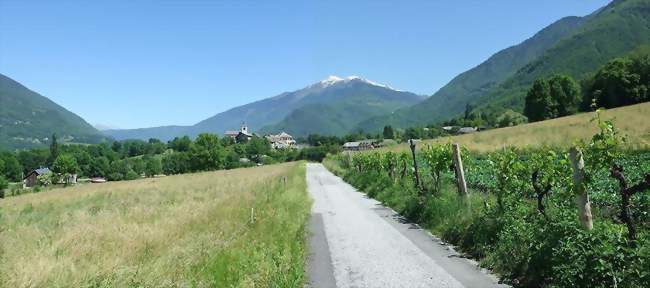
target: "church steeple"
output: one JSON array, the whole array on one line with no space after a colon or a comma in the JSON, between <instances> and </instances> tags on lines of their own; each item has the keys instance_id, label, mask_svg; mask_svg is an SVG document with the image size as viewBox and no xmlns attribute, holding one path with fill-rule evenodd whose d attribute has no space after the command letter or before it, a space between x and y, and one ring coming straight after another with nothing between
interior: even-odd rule
<instances>
[{"instance_id":1,"label":"church steeple","mask_svg":"<svg viewBox=\"0 0 650 288\"><path fill-rule=\"evenodd\" d=\"M241 125L241 127L240 131L245 134L248 134L248 125L247 127L246 122L243 121Z\"/></svg>"}]
</instances>

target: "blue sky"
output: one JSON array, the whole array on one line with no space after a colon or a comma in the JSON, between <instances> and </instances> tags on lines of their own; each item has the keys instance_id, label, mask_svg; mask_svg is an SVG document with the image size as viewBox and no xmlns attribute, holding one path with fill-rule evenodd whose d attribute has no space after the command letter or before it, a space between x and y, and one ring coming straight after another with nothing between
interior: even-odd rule
<instances>
[{"instance_id":1,"label":"blue sky","mask_svg":"<svg viewBox=\"0 0 650 288\"><path fill-rule=\"evenodd\" d=\"M189 125L233 107L301 88L332 75L345 76L356 75L403 90L430 95L459 73L475 66L499 50L519 43L563 16L588 14L610 2L605 0L485 1L371 1L206 1L56 1L0 0L0 72L18 81L81 116L92 124L100 123L122 128L135 128L175 124Z\"/></svg>"}]
</instances>

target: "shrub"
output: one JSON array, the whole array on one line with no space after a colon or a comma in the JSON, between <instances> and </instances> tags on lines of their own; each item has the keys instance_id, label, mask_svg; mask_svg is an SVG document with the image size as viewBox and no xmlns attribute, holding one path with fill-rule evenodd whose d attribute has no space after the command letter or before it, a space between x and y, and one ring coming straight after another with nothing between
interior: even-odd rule
<instances>
[{"instance_id":1,"label":"shrub","mask_svg":"<svg viewBox=\"0 0 650 288\"><path fill-rule=\"evenodd\" d=\"M5 176L0 175L0 198L4 198L5 196L4 190L8 187L8 181L3 177Z\"/></svg>"}]
</instances>

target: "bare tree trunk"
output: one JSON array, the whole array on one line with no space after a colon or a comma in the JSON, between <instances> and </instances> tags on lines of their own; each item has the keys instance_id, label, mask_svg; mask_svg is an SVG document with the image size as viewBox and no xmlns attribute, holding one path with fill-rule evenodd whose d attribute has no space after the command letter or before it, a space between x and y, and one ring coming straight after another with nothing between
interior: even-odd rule
<instances>
[{"instance_id":1,"label":"bare tree trunk","mask_svg":"<svg viewBox=\"0 0 650 288\"><path fill-rule=\"evenodd\" d=\"M548 220L548 218L545 212L545 207L543 202L543 198L548 194L552 187L549 182L545 184L547 185L543 186L542 183L539 183L539 170L535 170L532 174L531 178L533 189L534 189L536 194L538 211Z\"/></svg>"},{"instance_id":2,"label":"bare tree trunk","mask_svg":"<svg viewBox=\"0 0 650 288\"><path fill-rule=\"evenodd\" d=\"M621 198L621 211L620 218L626 225L628 229L628 239L632 241L636 241L636 229L632 217L630 206L630 199L635 193L650 189L650 174L645 175L645 177L643 181L631 187L629 187L623 171L623 167L615 165L610 170L611 176L615 178L619 181L619 185Z\"/></svg>"},{"instance_id":3,"label":"bare tree trunk","mask_svg":"<svg viewBox=\"0 0 650 288\"><path fill-rule=\"evenodd\" d=\"M460 149L459 144L455 143L452 146L453 156L453 160L456 173L456 178L458 187L458 191L461 196L468 197L469 195L465 178Z\"/></svg>"},{"instance_id":4,"label":"bare tree trunk","mask_svg":"<svg viewBox=\"0 0 650 288\"><path fill-rule=\"evenodd\" d=\"M413 139L409 139L409 143L412 154L414 168L414 172L416 180L416 187L421 190L422 190L422 188L419 174L417 162L416 157L416 151L415 153L416 148L416 144L414 140Z\"/></svg>"},{"instance_id":5,"label":"bare tree trunk","mask_svg":"<svg viewBox=\"0 0 650 288\"><path fill-rule=\"evenodd\" d=\"M589 198L586 189L584 181L584 162L582 152L575 147L570 149L570 158L573 170L573 180L575 189L574 192L576 196L576 202L579 212L579 219L584 229L589 230L593 230L593 222Z\"/></svg>"}]
</instances>

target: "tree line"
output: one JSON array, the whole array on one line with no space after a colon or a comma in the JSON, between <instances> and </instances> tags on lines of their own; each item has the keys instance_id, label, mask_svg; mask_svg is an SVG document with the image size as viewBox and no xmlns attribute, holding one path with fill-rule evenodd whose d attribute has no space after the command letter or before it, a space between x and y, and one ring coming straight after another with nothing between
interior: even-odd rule
<instances>
[{"instance_id":1,"label":"tree line","mask_svg":"<svg viewBox=\"0 0 650 288\"><path fill-rule=\"evenodd\" d=\"M537 79L528 91L525 100L524 114L530 122L540 121L574 114L581 111L591 111L593 106L611 108L640 103L650 101L650 55L639 55L635 56L618 58L612 60L600 68L592 75L584 79L580 84L568 75L554 75L548 78Z\"/></svg>"},{"instance_id":2,"label":"tree line","mask_svg":"<svg viewBox=\"0 0 650 288\"><path fill-rule=\"evenodd\" d=\"M47 183L65 182L72 174L84 178L102 177L110 181L131 180L145 176L150 177L161 174L169 175L211 170L228 169L280 162L302 160L319 161L329 153L337 153L340 147L337 140L319 136L312 136L315 145L301 149L272 149L267 139L256 136L247 141L240 143L229 137L220 137L216 134L204 133L193 139L187 136L174 138L166 143L152 138L147 141L135 140L114 141L91 145L69 144L63 145L58 143L56 135L51 136L49 148L22 150L14 152L4 151L0 152L0 191L6 189L9 182L20 182L25 175L38 168L48 167L58 179L42 179Z\"/></svg>"}]
</instances>

